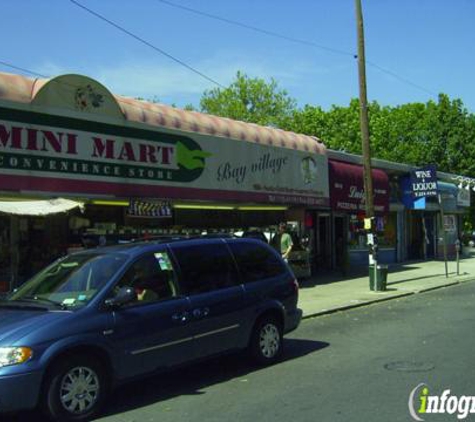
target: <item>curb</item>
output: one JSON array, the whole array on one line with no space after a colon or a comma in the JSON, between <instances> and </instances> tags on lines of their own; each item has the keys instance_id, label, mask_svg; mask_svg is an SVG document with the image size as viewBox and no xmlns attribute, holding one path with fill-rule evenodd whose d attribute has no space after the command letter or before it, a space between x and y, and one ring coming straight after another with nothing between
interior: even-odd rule
<instances>
[{"instance_id":1,"label":"curb","mask_svg":"<svg viewBox=\"0 0 475 422\"><path fill-rule=\"evenodd\" d=\"M302 320L307 319L313 318L353 309L361 307L379 303L391 300L411 296L417 294L429 292L461 284L468 282L475 282L475 276L471 276L463 279L456 280L452 282L430 287L415 291L401 293L386 297L378 298L371 300L364 301L359 303L344 305L338 307L310 313L302 315Z\"/></svg>"}]
</instances>

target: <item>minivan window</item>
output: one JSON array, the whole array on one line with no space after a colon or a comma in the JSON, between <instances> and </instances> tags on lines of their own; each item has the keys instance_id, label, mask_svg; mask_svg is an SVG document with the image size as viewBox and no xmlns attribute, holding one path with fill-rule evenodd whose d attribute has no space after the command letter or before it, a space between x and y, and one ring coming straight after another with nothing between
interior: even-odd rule
<instances>
[{"instance_id":1,"label":"minivan window","mask_svg":"<svg viewBox=\"0 0 475 422\"><path fill-rule=\"evenodd\" d=\"M173 252L180 266L183 286L187 294L197 294L233 286L238 285L238 274L231 255L228 250L226 244L220 242L215 244L185 245L172 245Z\"/></svg>"},{"instance_id":2,"label":"minivan window","mask_svg":"<svg viewBox=\"0 0 475 422\"><path fill-rule=\"evenodd\" d=\"M126 271L124 275L114 288L115 294L123 287L131 287L136 291L137 298L134 303L147 302L152 302L171 298L177 295L175 284L175 273L171 261L167 252L157 252L152 254L148 254L135 261Z\"/></svg>"},{"instance_id":3,"label":"minivan window","mask_svg":"<svg viewBox=\"0 0 475 422\"><path fill-rule=\"evenodd\" d=\"M88 303L103 287L126 261L126 257L119 254L89 254L73 254L57 261L47 267L27 282L9 297L7 301L35 301L39 304L44 303L56 304L65 307L79 307Z\"/></svg>"},{"instance_id":4,"label":"minivan window","mask_svg":"<svg viewBox=\"0 0 475 422\"><path fill-rule=\"evenodd\" d=\"M236 242L228 243L240 270L243 282L247 283L277 276L285 272L285 268L283 263L272 251L265 247L256 243Z\"/></svg>"}]
</instances>

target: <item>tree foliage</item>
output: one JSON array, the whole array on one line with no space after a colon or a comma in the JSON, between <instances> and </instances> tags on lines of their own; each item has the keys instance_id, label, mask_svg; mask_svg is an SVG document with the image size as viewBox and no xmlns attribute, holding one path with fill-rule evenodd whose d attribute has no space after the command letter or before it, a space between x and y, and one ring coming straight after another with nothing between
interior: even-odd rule
<instances>
[{"instance_id":1,"label":"tree foliage","mask_svg":"<svg viewBox=\"0 0 475 422\"><path fill-rule=\"evenodd\" d=\"M251 78L245 74L238 72L235 79L228 88L216 88L205 91L200 101L201 111L207 113L219 116L226 117L241 121L254 123L266 126L277 126L288 125L291 118L292 114L296 107L296 103L294 99L290 98L287 92L279 88L277 83L273 78L269 83L260 78Z\"/></svg>"},{"instance_id":2,"label":"tree foliage","mask_svg":"<svg viewBox=\"0 0 475 422\"><path fill-rule=\"evenodd\" d=\"M370 136L372 157L391 161L417 165L436 164L439 170L468 176L475 177L475 115L468 112L460 99L450 99L446 94L440 94L437 100L424 103L409 103L396 106L383 106L375 101L369 104ZM360 110L358 99L352 99L348 106L333 106L327 111L316 105L307 105L298 109L295 100L272 79L268 82L259 78L251 78L245 74L238 72L234 81L226 88L217 88L204 92L200 104L203 112L243 121L272 126L320 138L328 148L345 151L349 153L361 154Z\"/></svg>"},{"instance_id":3,"label":"tree foliage","mask_svg":"<svg viewBox=\"0 0 475 422\"><path fill-rule=\"evenodd\" d=\"M368 105L371 151L372 157L390 161L421 166L428 164L436 164L439 170L475 178L475 115L468 112L461 99L450 99L446 94L440 94L436 100L425 103L409 103L396 106L381 106L376 100ZM328 110L323 110L320 106L308 104L301 108L297 108L295 100L289 97L286 91L279 88L275 79L268 82L258 78L251 78L238 71L235 81L227 88L218 88L205 92L201 100L201 111L212 114L243 121L272 126L320 138L328 148L361 155L360 109L358 99L352 99L348 106L333 106ZM466 228L472 228L475 217L475 206L472 206L466 221Z\"/></svg>"},{"instance_id":4,"label":"tree foliage","mask_svg":"<svg viewBox=\"0 0 475 422\"><path fill-rule=\"evenodd\" d=\"M430 101L426 103L409 103L393 107L380 105L376 102L369 104L369 116L371 151L373 157L396 162L418 165L433 163L442 171L470 176L475 176L475 116L467 111L460 99L452 100L445 94L440 94L437 101ZM316 106L307 105L301 110L296 109L292 120L287 129L319 137L329 148L357 154L361 154L361 135L359 121L359 104L357 99L352 99L348 107L333 106L327 112Z\"/></svg>"}]
</instances>

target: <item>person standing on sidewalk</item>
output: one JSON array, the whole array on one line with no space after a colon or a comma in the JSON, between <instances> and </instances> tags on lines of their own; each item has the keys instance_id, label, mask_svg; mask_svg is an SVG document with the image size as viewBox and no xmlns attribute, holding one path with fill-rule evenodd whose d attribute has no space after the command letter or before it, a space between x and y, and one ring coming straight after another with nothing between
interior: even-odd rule
<instances>
[{"instance_id":1,"label":"person standing on sidewalk","mask_svg":"<svg viewBox=\"0 0 475 422\"><path fill-rule=\"evenodd\" d=\"M288 258L293 246L293 242L291 237L289 233L287 231L287 227L285 223L280 223L279 225L280 243L280 251L283 259L287 262L288 262Z\"/></svg>"}]
</instances>

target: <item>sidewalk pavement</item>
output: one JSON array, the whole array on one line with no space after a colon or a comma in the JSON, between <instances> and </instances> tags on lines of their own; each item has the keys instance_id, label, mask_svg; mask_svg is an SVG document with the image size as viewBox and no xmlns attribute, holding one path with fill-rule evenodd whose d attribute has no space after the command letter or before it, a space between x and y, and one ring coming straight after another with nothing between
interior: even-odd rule
<instances>
[{"instance_id":1,"label":"sidewalk pavement","mask_svg":"<svg viewBox=\"0 0 475 422\"><path fill-rule=\"evenodd\" d=\"M448 261L448 278L445 274L445 264L442 260L409 262L402 264L390 264L387 279L387 290L379 292L370 291L368 268L360 268L352 269L351 273L345 277L335 272L314 276L309 279L300 281L299 300L299 306L303 311L303 318L308 318L318 316L382 301L388 300L475 280L475 250L470 250L460 259L458 276L456 261L452 260Z\"/></svg>"}]
</instances>

